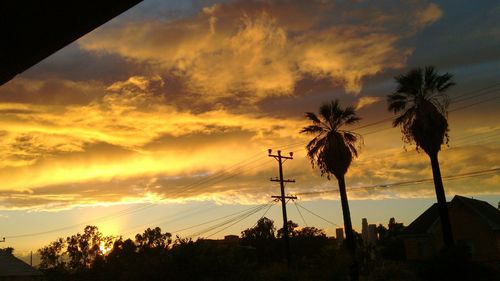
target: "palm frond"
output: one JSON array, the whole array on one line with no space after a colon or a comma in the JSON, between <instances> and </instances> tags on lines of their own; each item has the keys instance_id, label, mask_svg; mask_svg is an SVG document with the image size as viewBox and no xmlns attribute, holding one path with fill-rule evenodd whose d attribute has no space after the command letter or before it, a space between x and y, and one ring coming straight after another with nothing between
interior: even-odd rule
<instances>
[{"instance_id":1,"label":"palm frond","mask_svg":"<svg viewBox=\"0 0 500 281\"><path fill-rule=\"evenodd\" d=\"M435 70L434 66L426 66L424 72L424 86L423 84L424 89L424 93L425 95L429 94L433 94L434 90L436 89L436 85L438 76Z\"/></svg>"},{"instance_id":2,"label":"palm frond","mask_svg":"<svg viewBox=\"0 0 500 281\"><path fill-rule=\"evenodd\" d=\"M315 160L317 163L318 156L323 149L325 148L327 139L326 136L322 136L324 137L317 137L310 141L306 147L307 151L308 158L310 159L312 167L314 167L316 163L315 164Z\"/></svg>"},{"instance_id":3,"label":"palm frond","mask_svg":"<svg viewBox=\"0 0 500 281\"><path fill-rule=\"evenodd\" d=\"M393 111L394 113L398 113L401 111L405 110L409 102L408 96L397 92L387 96L388 108L389 111Z\"/></svg>"},{"instance_id":4,"label":"palm frond","mask_svg":"<svg viewBox=\"0 0 500 281\"><path fill-rule=\"evenodd\" d=\"M332 117L333 106L334 106L333 102L331 103L326 103L321 106L319 110L319 112L322 118L325 123L330 124L330 121Z\"/></svg>"},{"instance_id":5,"label":"palm frond","mask_svg":"<svg viewBox=\"0 0 500 281\"><path fill-rule=\"evenodd\" d=\"M451 87L455 85L456 85L456 83L452 81L453 75L448 73L446 73L438 77L436 87L439 92L444 92Z\"/></svg>"},{"instance_id":6,"label":"palm frond","mask_svg":"<svg viewBox=\"0 0 500 281\"><path fill-rule=\"evenodd\" d=\"M442 136L446 135L448 129L446 120L449 101L448 95L444 92L456 84L452 81L453 75L447 73L440 75L433 66L427 66L424 68L415 68L404 74L394 77L397 84L396 89L393 93L387 96L388 109L397 115L393 122L393 126L400 126L403 134L403 140L408 143L415 141L417 147L420 146L426 151L435 151L442 142ZM430 115L439 117L430 118ZM431 140L431 136L435 136Z\"/></svg>"},{"instance_id":7,"label":"palm frond","mask_svg":"<svg viewBox=\"0 0 500 281\"><path fill-rule=\"evenodd\" d=\"M347 106L343 111L341 115L342 123L348 125L353 124L362 119L356 115L355 110L353 106Z\"/></svg>"},{"instance_id":8,"label":"palm frond","mask_svg":"<svg viewBox=\"0 0 500 281\"><path fill-rule=\"evenodd\" d=\"M332 175L340 175L346 172L350 164L353 157L357 157L358 153L358 146L361 135L339 129L344 125L350 125L360 120L355 111L354 107L341 108L337 99L324 104L320 107L318 115L311 113L306 113L306 117L314 123L303 128L300 132L307 134L313 134L316 136L306 145L307 155L310 160L313 167L318 167L322 175L326 175L328 178Z\"/></svg>"},{"instance_id":9,"label":"palm frond","mask_svg":"<svg viewBox=\"0 0 500 281\"><path fill-rule=\"evenodd\" d=\"M357 149L354 144L350 143L347 143L348 147L352 154L356 157L358 157L358 153Z\"/></svg>"},{"instance_id":10,"label":"palm frond","mask_svg":"<svg viewBox=\"0 0 500 281\"><path fill-rule=\"evenodd\" d=\"M413 106L400 115L396 117L393 121L393 127L401 126L402 125L406 123L411 122L415 115L415 107Z\"/></svg>"},{"instance_id":11,"label":"palm frond","mask_svg":"<svg viewBox=\"0 0 500 281\"><path fill-rule=\"evenodd\" d=\"M361 118L357 116L353 115L355 116L351 116L347 118L344 122L345 123L343 124L350 125L354 124L361 120Z\"/></svg>"},{"instance_id":12,"label":"palm frond","mask_svg":"<svg viewBox=\"0 0 500 281\"><path fill-rule=\"evenodd\" d=\"M306 118L310 119L309 120L313 121L313 123L317 124L321 123L320 119L317 117L315 113L310 112L306 112L305 114Z\"/></svg>"},{"instance_id":13,"label":"palm frond","mask_svg":"<svg viewBox=\"0 0 500 281\"><path fill-rule=\"evenodd\" d=\"M310 125L305 127L300 131L300 133L313 134L320 134L324 132L325 130L322 126L314 125Z\"/></svg>"},{"instance_id":14,"label":"palm frond","mask_svg":"<svg viewBox=\"0 0 500 281\"><path fill-rule=\"evenodd\" d=\"M345 142L348 146L353 154L354 154L356 158L358 155L358 150L363 146L364 142L362 135L351 131L343 131L343 137Z\"/></svg>"}]
</instances>

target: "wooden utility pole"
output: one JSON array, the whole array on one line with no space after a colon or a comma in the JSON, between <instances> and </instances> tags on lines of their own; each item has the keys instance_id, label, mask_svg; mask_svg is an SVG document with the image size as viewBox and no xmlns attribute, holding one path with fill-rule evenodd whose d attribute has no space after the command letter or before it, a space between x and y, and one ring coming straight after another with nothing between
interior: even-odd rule
<instances>
[{"instance_id":1,"label":"wooden utility pole","mask_svg":"<svg viewBox=\"0 0 500 281\"><path fill-rule=\"evenodd\" d=\"M278 161L279 165L279 178L271 178L270 180L274 182L280 182L281 196L272 196L272 198L276 198L280 200L282 204L283 222L283 237L285 245L285 253L288 267L292 266L291 265L291 255L289 243L288 222L287 218L286 205L286 199L296 199L296 196L285 196L284 187L285 189L285 183L294 182L296 180L284 180L283 175L283 163L287 160L293 160L293 152L288 153L291 156L282 156L280 150L277 151L277 155L272 155L272 149L268 149L268 156L274 158Z\"/></svg>"}]
</instances>

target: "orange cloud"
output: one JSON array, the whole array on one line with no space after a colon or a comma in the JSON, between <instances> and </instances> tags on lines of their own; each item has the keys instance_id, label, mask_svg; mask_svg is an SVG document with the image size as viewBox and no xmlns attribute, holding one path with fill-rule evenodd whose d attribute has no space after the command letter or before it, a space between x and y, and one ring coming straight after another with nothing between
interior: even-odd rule
<instances>
[{"instance_id":1,"label":"orange cloud","mask_svg":"<svg viewBox=\"0 0 500 281\"><path fill-rule=\"evenodd\" d=\"M407 14L403 21L385 11L385 5L357 5L353 3L335 4L331 2L317 1L288 3L285 9L280 1L238 1L204 8L198 15L169 22L138 22L102 29L79 40L80 47L89 51L116 53L131 60L148 61L159 67L158 71L171 74L182 79L188 89L194 93L202 93L202 98L213 101L237 96L242 101L254 103L271 96L292 95L297 81L311 76L318 79L327 78L344 86L347 92L360 93L362 78L376 74L386 69L403 67L413 49L399 46L399 41L440 18L442 12L436 4L427 5L418 1L394 7Z\"/></svg>"},{"instance_id":2,"label":"orange cloud","mask_svg":"<svg viewBox=\"0 0 500 281\"><path fill-rule=\"evenodd\" d=\"M151 64L152 74L138 73L123 80L107 84L99 81L71 81L53 78L44 81L17 78L2 87L0 110L0 208L56 210L84 205L117 204L136 202L161 202L191 200L211 200L221 203L253 204L266 201L277 187L267 180L276 173L274 161L266 156L266 149L283 146L295 152L295 159L286 163L286 175L296 179L297 183L289 187L293 193L337 188L335 181L327 181L311 168L303 148L308 138L297 133L307 122L299 117L277 117L258 110L255 104L269 97L295 95L298 82L308 77L342 85L347 92L361 92L363 79L389 69L403 67L412 49L401 45L401 41L440 18L443 14L437 5L416 1L399 5L320 1L294 2L283 6L281 1L238 1L204 8L198 15L169 22L151 21L104 28L80 40L78 45L84 50L119 54L128 60ZM400 145L387 146L400 139L399 131L395 130L388 133L371 135L364 140L367 145L348 173L349 188L430 177L430 168L426 156L412 152L402 153ZM470 143L460 148L446 150L441 154L443 175L495 167L500 151L493 144L479 144L483 153L478 160L477 147L471 148ZM351 189L351 199L371 199L434 196L431 184L400 188ZM448 192L498 194L498 176L445 183ZM359 109L378 103L378 97L360 96L355 107ZM473 133L487 132L499 126L482 122L482 128L466 128ZM195 184L227 169L219 179L205 184ZM338 199L337 193L322 194L321 198ZM194 107L199 103L210 104L205 108ZM243 165L232 168L234 164L243 161ZM175 83L183 84L178 92ZM179 106L179 101L190 106Z\"/></svg>"},{"instance_id":3,"label":"orange cloud","mask_svg":"<svg viewBox=\"0 0 500 281\"><path fill-rule=\"evenodd\" d=\"M364 97L360 97L355 107L357 111L363 108L364 107L366 107L376 103L380 101L381 99L380 97L366 96L362 96Z\"/></svg>"}]
</instances>

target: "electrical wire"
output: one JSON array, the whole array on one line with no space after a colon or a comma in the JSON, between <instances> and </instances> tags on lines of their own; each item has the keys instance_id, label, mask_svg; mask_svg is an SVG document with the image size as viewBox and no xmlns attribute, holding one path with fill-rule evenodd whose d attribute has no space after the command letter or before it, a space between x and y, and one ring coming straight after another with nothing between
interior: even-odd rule
<instances>
[{"instance_id":1,"label":"electrical wire","mask_svg":"<svg viewBox=\"0 0 500 281\"><path fill-rule=\"evenodd\" d=\"M244 172L242 170L248 165L262 160L254 159L261 154L259 153L249 158L239 162L225 169L199 181L195 182L184 187L185 191L191 191L194 187L202 185L215 180L217 181L212 183L212 185L226 180L236 176ZM131 207L112 214L89 221L46 231L22 234L18 235L8 236L6 238L12 239L16 238L38 236L67 230L90 223L94 223L97 221L106 221L121 216L127 215L145 210L146 209L157 205L154 203L149 203L139 207ZM495 87L500 84L500 82L492 85L467 93L455 97L455 100L451 103L457 103L486 94L494 93L498 90L495 89L481 93L481 92ZM448 112L453 112L464 109L499 98L500 96L496 96L491 98L452 109ZM358 130L382 124L392 119L393 118L386 118L360 126L354 128L353 130ZM283 149L297 147L305 144L308 142L297 142L280 147ZM368 135L391 129L389 128L369 132L362 135ZM472 93L480 93L472 96L467 96ZM160 202L168 198L161 198ZM238 170L238 174L234 172Z\"/></svg>"},{"instance_id":2,"label":"electrical wire","mask_svg":"<svg viewBox=\"0 0 500 281\"><path fill-rule=\"evenodd\" d=\"M433 178L429 178L425 179L420 179L416 180L406 181L392 183L378 184L369 186L346 188L349 190L355 191L364 189L385 188L390 188L398 186L412 185L424 183L433 181ZM460 179L464 178L481 176L495 174L500 172L500 168L492 168L494 169L489 169L470 172L458 174L452 176L448 176L442 177L443 180L447 180ZM294 195L303 196L338 192L338 190L324 190L320 191L313 191L309 192L297 193Z\"/></svg>"},{"instance_id":3,"label":"electrical wire","mask_svg":"<svg viewBox=\"0 0 500 281\"><path fill-rule=\"evenodd\" d=\"M297 205L297 202L295 201L293 201L297 211L302 219L302 222L303 220L305 226L308 227L308 225L305 219Z\"/></svg>"},{"instance_id":4,"label":"electrical wire","mask_svg":"<svg viewBox=\"0 0 500 281\"><path fill-rule=\"evenodd\" d=\"M315 213L301 205L302 204L296 203L299 207L305 210L311 214L325 221L326 222L331 224L335 226L339 226L339 225Z\"/></svg>"},{"instance_id":5,"label":"electrical wire","mask_svg":"<svg viewBox=\"0 0 500 281\"><path fill-rule=\"evenodd\" d=\"M201 235L226 226L233 223L237 223L242 220L254 214L267 207L269 203L262 206L262 205L250 211L244 213L235 217L229 219L223 222L213 226L207 228L192 234L187 237L191 237L199 236Z\"/></svg>"},{"instance_id":6,"label":"electrical wire","mask_svg":"<svg viewBox=\"0 0 500 281\"><path fill-rule=\"evenodd\" d=\"M254 215L252 214L249 215L225 227L205 237L205 238L209 238L229 228L245 219L251 215ZM267 204L269 205L265 212L264 213L259 220L263 218L271 208L275 205L276 202L274 202L274 204Z\"/></svg>"},{"instance_id":7,"label":"electrical wire","mask_svg":"<svg viewBox=\"0 0 500 281\"><path fill-rule=\"evenodd\" d=\"M267 204L262 204L258 206L254 206L250 208L234 213L208 221L194 225L180 229L173 231L173 233L178 233L187 230L191 229L208 224L227 218L244 213L248 212L251 210L262 207L262 206L266 206L270 203L265 203Z\"/></svg>"}]
</instances>

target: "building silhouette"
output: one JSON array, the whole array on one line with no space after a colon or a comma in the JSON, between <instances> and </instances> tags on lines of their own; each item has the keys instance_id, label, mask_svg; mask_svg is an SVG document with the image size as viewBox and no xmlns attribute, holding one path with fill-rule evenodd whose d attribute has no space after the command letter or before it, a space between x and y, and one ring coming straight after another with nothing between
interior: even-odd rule
<instances>
[{"instance_id":1,"label":"building silhouette","mask_svg":"<svg viewBox=\"0 0 500 281\"><path fill-rule=\"evenodd\" d=\"M455 244L465 246L471 259L477 261L500 261L500 210L499 210L487 202L456 195L448 204L448 207ZM410 260L422 260L430 258L439 252L444 246L442 238L441 226L437 204L433 204L406 228L403 235L406 257Z\"/></svg>"},{"instance_id":2,"label":"building silhouette","mask_svg":"<svg viewBox=\"0 0 500 281\"><path fill-rule=\"evenodd\" d=\"M378 239L377 233L377 229L375 224L368 224L367 218L363 218L362 221L362 238L365 245L372 244L370 245L375 245Z\"/></svg>"},{"instance_id":3,"label":"building silhouette","mask_svg":"<svg viewBox=\"0 0 500 281\"><path fill-rule=\"evenodd\" d=\"M224 236L224 239L202 239L201 241L205 242L203 243L208 243L214 245L232 246L239 245L240 239L241 238L237 235L228 235Z\"/></svg>"},{"instance_id":4,"label":"building silhouette","mask_svg":"<svg viewBox=\"0 0 500 281\"><path fill-rule=\"evenodd\" d=\"M343 228L336 228L336 240L337 238L338 242L342 242L344 239L344 233Z\"/></svg>"},{"instance_id":5,"label":"building silhouette","mask_svg":"<svg viewBox=\"0 0 500 281\"><path fill-rule=\"evenodd\" d=\"M17 281L39 281L43 280L43 274L26 263L15 257L11 252L5 251L0 251L0 280Z\"/></svg>"}]
</instances>

